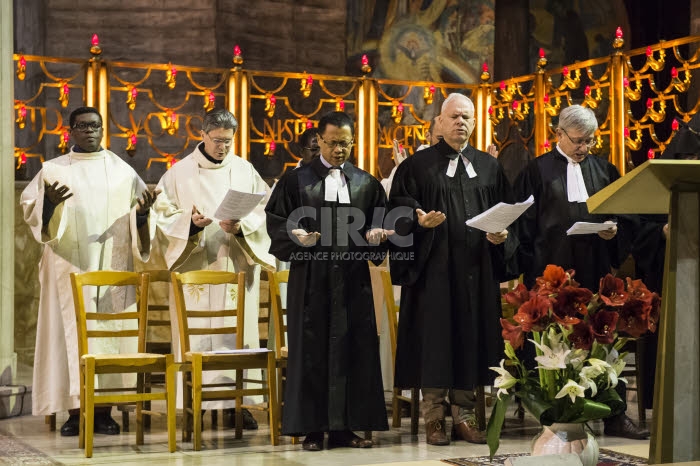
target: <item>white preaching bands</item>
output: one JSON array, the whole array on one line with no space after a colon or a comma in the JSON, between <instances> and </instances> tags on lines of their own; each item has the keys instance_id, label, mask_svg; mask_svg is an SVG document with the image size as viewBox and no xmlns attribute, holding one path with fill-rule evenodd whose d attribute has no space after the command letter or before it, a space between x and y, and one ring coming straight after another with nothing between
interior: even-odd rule
<instances>
[{"instance_id":1,"label":"white preaching bands","mask_svg":"<svg viewBox=\"0 0 700 466\"><path fill-rule=\"evenodd\" d=\"M589 196L586 189L580 165L564 153L557 144L557 150L568 160L567 173L567 194L569 202L586 202Z\"/></svg>"}]
</instances>

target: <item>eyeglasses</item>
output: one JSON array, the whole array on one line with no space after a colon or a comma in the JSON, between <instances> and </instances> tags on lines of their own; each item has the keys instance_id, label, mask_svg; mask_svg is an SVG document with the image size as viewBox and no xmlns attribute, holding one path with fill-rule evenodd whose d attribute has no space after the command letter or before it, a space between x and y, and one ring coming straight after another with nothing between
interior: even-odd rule
<instances>
[{"instance_id":1,"label":"eyeglasses","mask_svg":"<svg viewBox=\"0 0 700 466\"><path fill-rule=\"evenodd\" d=\"M217 139L211 138L208 133L205 133L215 145L219 145L230 146L234 140L230 139Z\"/></svg>"},{"instance_id":2,"label":"eyeglasses","mask_svg":"<svg viewBox=\"0 0 700 466\"><path fill-rule=\"evenodd\" d=\"M89 130L93 130L97 131L101 129L102 127L102 123L94 122L89 123L87 122L81 122L74 125L72 129L76 129L80 131L86 132Z\"/></svg>"},{"instance_id":3,"label":"eyeglasses","mask_svg":"<svg viewBox=\"0 0 700 466\"><path fill-rule=\"evenodd\" d=\"M350 148L354 143L354 141L353 140L347 141L327 141L320 135L317 137L332 149L334 149L337 147L341 148L342 150L346 150Z\"/></svg>"},{"instance_id":4,"label":"eyeglasses","mask_svg":"<svg viewBox=\"0 0 700 466\"><path fill-rule=\"evenodd\" d=\"M594 137L584 138L575 138L575 139L570 137L565 129L560 127L561 131L564 132L564 133L575 146L585 145L589 148L593 147L596 143L596 139Z\"/></svg>"}]
</instances>

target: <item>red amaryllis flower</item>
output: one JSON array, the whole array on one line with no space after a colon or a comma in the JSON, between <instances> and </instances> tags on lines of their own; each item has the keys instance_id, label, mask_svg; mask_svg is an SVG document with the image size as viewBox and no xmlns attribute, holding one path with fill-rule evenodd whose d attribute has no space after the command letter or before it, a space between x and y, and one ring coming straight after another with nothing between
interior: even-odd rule
<instances>
[{"instance_id":1,"label":"red amaryllis flower","mask_svg":"<svg viewBox=\"0 0 700 466\"><path fill-rule=\"evenodd\" d=\"M616 311L602 309L591 315L589 321L594 336L597 341L602 344L609 344L613 343L615 336L615 330L619 316Z\"/></svg>"},{"instance_id":2,"label":"red amaryllis flower","mask_svg":"<svg viewBox=\"0 0 700 466\"><path fill-rule=\"evenodd\" d=\"M542 276L536 279L536 284L534 288L539 295L548 295L555 292L567 283L569 277L562 267L550 264L548 264L545 269Z\"/></svg>"},{"instance_id":3,"label":"red amaryllis flower","mask_svg":"<svg viewBox=\"0 0 700 466\"><path fill-rule=\"evenodd\" d=\"M599 297L607 306L622 306L627 298L627 293L625 292L624 281L609 274L600 280Z\"/></svg>"},{"instance_id":4,"label":"red amaryllis flower","mask_svg":"<svg viewBox=\"0 0 700 466\"><path fill-rule=\"evenodd\" d=\"M565 286L559 290L552 308L554 319L559 323L567 325L573 325L579 323L581 317L587 315L587 303L591 300L593 293L586 288L579 288L571 286Z\"/></svg>"},{"instance_id":5,"label":"red amaryllis flower","mask_svg":"<svg viewBox=\"0 0 700 466\"><path fill-rule=\"evenodd\" d=\"M652 305L640 299L633 298L629 298L619 310L619 319L617 325L618 332L624 332L633 337L638 338L646 332L648 327L648 315Z\"/></svg>"},{"instance_id":6,"label":"red amaryllis flower","mask_svg":"<svg viewBox=\"0 0 700 466\"><path fill-rule=\"evenodd\" d=\"M583 322L579 322L573 326L573 332L569 334L568 338L575 348L578 349L590 350L592 346L594 338L593 332L589 325Z\"/></svg>"},{"instance_id":7,"label":"red amaryllis flower","mask_svg":"<svg viewBox=\"0 0 700 466\"><path fill-rule=\"evenodd\" d=\"M542 331L548 323L547 318L551 304L550 300L542 296L534 296L526 302L522 304L513 318L513 319L521 325L523 331L527 332L532 331Z\"/></svg>"},{"instance_id":8,"label":"red amaryllis flower","mask_svg":"<svg viewBox=\"0 0 700 466\"><path fill-rule=\"evenodd\" d=\"M627 292L630 298L642 300L649 304L651 303L652 297L652 293L648 289L641 279L633 280L627 276Z\"/></svg>"},{"instance_id":9,"label":"red amaryllis flower","mask_svg":"<svg viewBox=\"0 0 700 466\"><path fill-rule=\"evenodd\" d=\"M504 340L508 340L513 348L518 349L522 347L524 343L524 335L522 327L518 325L512 324L509 320L501 318L500 321L502 328L502 336Z\"/></svg>"},{"instance_id":10,"label":"red amaryllis flower","mask_svg":"<svg viewBox=\"0 0 700 466\"><path fill-rule=\"evenodd\" d=\"M660 307L661 301L659 295L656 293L652 293L651 309L649 310L648 319L648 328L650 332L655 332L660 318Z\"/></svg>"},{"instance_id":11,"label":"red amaryllis flower","mask_svg":"<svg viewBox=\"0 0 700 466\"><path fill-rule=\"evenodd\" d=\"M506 302L516 307L520 307L520 306L531 298L531 293L523 283L519 283L516 288L509 292L504 295Z\"/></svg>"}]
</instances>

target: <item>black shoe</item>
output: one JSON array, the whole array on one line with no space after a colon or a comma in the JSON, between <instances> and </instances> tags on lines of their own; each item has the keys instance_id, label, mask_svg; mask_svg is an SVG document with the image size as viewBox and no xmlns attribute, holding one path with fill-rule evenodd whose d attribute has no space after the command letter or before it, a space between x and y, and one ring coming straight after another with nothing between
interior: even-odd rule
<instances>
[{"instance_id":1,"label":"black shoe","mask_svg":"<svg viewBox=\"0 0 700 466\"><path fill-rule=\"evenodd\" d=\"M61 436L79 436L79 415L70 415L67 421L63 425L60 430Z\"/></svg>"},{"instance_id":2,"label":"black shoe","mask_svg":"<svg viewBox=\"0 0 700 466\"><path fill-rule=\"evenodd\" d=\"M604 431L605 435L640 440L648 439L650 435L649 431L638 426L625 414L621 414L610 418L604 419Z\"/></svg>"},{"instance_id":3,"label":"black shoe","mask_svg":"<svg viewBox=\"0 0 700 466\"><path fill-rule=\"evenodd\" d=\"M103 414L101 415L95 416L94 423L94 433L109 435L120 435L120 427L114 419L108 414Z\"/></svg>"},{"instance_id":4,"label":"black shoe","mask_svg":"<svg viewBox=\"0 0 700 466\"><path fill-rule=\"evenodd\" d=\"M307 434L302 444L302 448L307 451L320 451L323 449L324 433L322 432L313 432Z\"/></svg>"},{"instance_id":5,"label":"black shoe","mask_svg":"<svg viewBox=\"0 0 700 466\"><path fill-rule=\"evenodd\" d=\"M372 440L362 438L350 431L330 431L328 438L328 449L348 447L351 448L371 448L374 444Z\"/></svg>"},{"instance_id":6,"label":"black shoe","mask_svg":"<svg viewBox=\"0 0 700 466\"><path fill-rule=\"evenodd\" d=\"M245 430L258 430L258 424L251 412L247 409L243 408L242 415L243 420L243 424L242 428ZM225 426L231 428L235 427L235 408L232 408L224 410L225 416Z\"/></svg>"}]
</instances>

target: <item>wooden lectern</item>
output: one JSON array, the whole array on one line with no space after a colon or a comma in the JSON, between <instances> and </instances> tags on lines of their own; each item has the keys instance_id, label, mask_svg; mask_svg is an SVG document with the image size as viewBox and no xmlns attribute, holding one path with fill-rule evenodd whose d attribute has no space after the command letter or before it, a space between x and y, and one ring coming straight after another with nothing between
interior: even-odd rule
<instances>
[{"instance_id":1,"label":"wooden lectern","mask_svg":"<svg viewBox=\"0 0 700 466\"><path fill-rule=\"evenodd\" d=\"M666 248L661 315L659 325L659 337L649 464L695 461L700 461L700 207L700 161L674 160L650 160L589 198L587 202L589 212L597 214L669 214L669 237Z\"/></svg>"}]
</instances>

